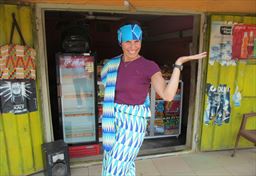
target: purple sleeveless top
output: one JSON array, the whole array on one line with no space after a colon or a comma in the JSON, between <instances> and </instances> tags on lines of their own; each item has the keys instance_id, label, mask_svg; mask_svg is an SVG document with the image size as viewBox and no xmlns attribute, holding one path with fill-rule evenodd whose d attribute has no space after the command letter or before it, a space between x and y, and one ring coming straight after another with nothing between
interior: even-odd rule
<instances>
[{"instance_id":1,"label":"purple sleeveless top","mask_svg":"<svg viewBox=\"0 0 256 176\"><path fill-rule=\"evenodd\" d=\"M146 98L147 94L148 93L151 81L151 77L157 72L161 70L160 69L158 65L153 61L148 60L143 57L142 57L130 62L123 62L122 60L119 66L116 84L115 101L115 103L132 105L136 105L143 104Z\"/></svg>"}]
</instances>

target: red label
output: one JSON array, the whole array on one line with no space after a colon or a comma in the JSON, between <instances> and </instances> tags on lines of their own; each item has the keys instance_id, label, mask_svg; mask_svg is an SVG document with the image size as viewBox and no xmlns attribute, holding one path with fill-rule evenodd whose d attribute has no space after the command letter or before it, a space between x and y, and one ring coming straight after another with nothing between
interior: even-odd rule
<instances>
[{"instance_id":1,"label":"red label","mask_svg":"<svg viewBox=\"0 0 256 176\"><path fill-rule=\"evenodd\" d=\"M254 54L254 49L255 51L256 46L254 46L256 42L256 25L235 25L233 28L233 36L232 41L233 39L232 50L232 59L245 59L252 58L256 57Z\"/></svg>"}]
</instances>

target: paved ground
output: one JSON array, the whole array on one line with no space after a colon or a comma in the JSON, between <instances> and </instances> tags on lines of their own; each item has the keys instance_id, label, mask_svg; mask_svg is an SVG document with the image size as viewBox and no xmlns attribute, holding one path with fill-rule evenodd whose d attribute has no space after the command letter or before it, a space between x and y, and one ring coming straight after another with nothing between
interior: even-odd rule
<instances>
[{"instance_id":1,"label":"paved ground","mask_svg":"<svg viewBox=\"0 0 256 176\"><path fill-rule=\"evenodd\" d=\"M227 151L207 152L191 153L169 154L161 155L150 157L142 157L137 159L136 164L136 168L137 176L256 176L256 149L250 149L248 150L238 150L235 157L230 156L232 152L231 150ZM90 163L92 164L80 165L72 165L71 172L72 176L101 176L101 163ZM35 176L41 176L44 174L40 173Z\"/></svg>"}]
</instances>

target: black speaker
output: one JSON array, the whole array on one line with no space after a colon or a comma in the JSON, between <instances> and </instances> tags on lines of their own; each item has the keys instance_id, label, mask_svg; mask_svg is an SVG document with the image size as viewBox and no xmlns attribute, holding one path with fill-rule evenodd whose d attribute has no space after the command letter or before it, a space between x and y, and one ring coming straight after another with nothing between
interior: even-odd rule
<instances>
[{"instance_id":1,"label":"black speaker","mask_svg":"<svg viewBox=\"0 0 256 176\"><path fill-rule=\"evenodd\" d=\"M89 29L89 25L87 24L82 24L84 25L78 24L80 25L76 25L72 24L74 25L69 25L65 27L65 29L61 32L62 48L64 52L73 53L73 52L80 53L89 53L90 51L90 43Z\"/></svg>"},{"instance_id":2,"label":"black speaker","mask_svg":"<svg viewBox=\"0 0 256 176\"><path fill-rule=\"evenodd\" d=\"M44 166L45 175L48 176L70 176L70 169L68 151L68 145L62 140L58 140L56 141L42 144L42 150Z\"/></svg>"}]
</instances>

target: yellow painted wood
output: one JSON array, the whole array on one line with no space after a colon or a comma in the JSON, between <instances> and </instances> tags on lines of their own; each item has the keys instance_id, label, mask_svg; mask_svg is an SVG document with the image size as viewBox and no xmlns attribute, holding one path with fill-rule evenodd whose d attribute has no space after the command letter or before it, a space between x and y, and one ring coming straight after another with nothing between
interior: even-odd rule
<instances>
[{"instance_id":1,"label":"yellow painted wood","mask_svg":"<svg viewBox=\"0 0 256 176\"><path fill-rule=\"evenodd\" d=\"M0 153L0 174L1 176L4 175L9 175L9 168L7 154L6 142L5 137L3 122L2 114L0 114L0 150L1 148Z\"/></svg>"},{"instance_id":2,"label":"yellow painted wood","mask_svg":"<svg viewBox=\"0 0 256 176\"><path fill-rule=\"evenodd\" d=\"M213 150L218 149L224 149L232 147L230 146L232 142L231 133L229 133L232 127L231 122L227 124L225 122L224 124L220 126L214 126L214 131L212 144L212 148ZM216 77L218 77L218 81L214 83L218 85L220 84L224 84L227 85L230 89L230 94L233 95L234 91L234 85L233 81L235 80L235 75L236 67L234 66L225 67L227 66L221 66L221 65L217 63L215 63L219 65L219 68L218 76L212 72L210 73L212 74ZM234 21L233 16L228 16L222 17L221 15L221 21ZM233 109L232 107L232 103L231 105L231 109Z\"/></svg>"},{"instance_id":3,"label":"yellow painted wood","mask_svg":"<svg viewBox=\"0 0 256 176\"><path fill-rule=\"evenodd\" d=\"M225 84L230 87L231 101L231 118L228 124L223 123L223 125L219 126L215 125L212 123L209 125L202 124L201 147L202 151L216 150L229 149L233 148L235 144L235 140L241 123L243 113L256 112L256 72L256 67L255 60L250 60L248 61L239 61L236 66L222 66L218 63L211 65L208 64L207 73L206 83L210 83L216 86L220 84ZM213 15L211 17L211 21L228 21L247 24L256 24L256 17L233 16L229 16ZM237 85L243 97L241 103L241 107L235 107L232 100L232 97L235 91ZM239 145L241 147L249 147L254 145L245 139L241 138ZM256 120L251 119L246 127L249 129L256 129ZM205 101L204 108L205 110L207 97L205 95Z\"/></svg>"},{"instance_id":4,"label":"yellow painted wood","mask_svg":"<svg viewBox=\"0 0 256 176\"><path fill-rule=\"evenodd\" d=\"M18 17L19 24L27 24L25 25L20 25L21 31L23 31L23 35L26 36L25 40L27 44L28 45L32 47L33 47L33 31L32 22L31 9L24 6L20 6L22 7L19 7L18 15L19 19Z\"/></svg>"},{"instance_id":5,"label":"yellow painted wood","mask_svg":"<svg viewBox=\"0 0 256 176\"><path fill-rule=\"evenodd\" d=\"M243 92L244 96L256 96L256 78L255 80L256 71L255 67L256 63L253 65L249 63L248 63L244 65L245 69L243 71L244 73L243 74L246 79L243 79Z\"/></svg>"},{"instance_id":6,"label":"yellow painted wood","mask_svg":"<svg viewBox=\"0 0 256 176\"><path fill-rule=\"evenodd\" d=\"M29 119L30 119L31 132L32 138L33 144L32 142L33 149L34 165L34 169L37 171L42 169L43 167L43 162L42 158L41 145L43 142L43 133L42 128L43 130L41 119L39 112L39 111L35 112L31 112L30 115Z\"/></svg>"},{"instance_id":7,"label":"yellow painted wood","mask_svg":"<svg viewBox=\"0 0 256 176\"><path fill-rule=\"evenodd\" d=\"M212 128L213 124L212 120L209 125L205 125L203 124L202 131L201 142L201 146L203 146L206 148L212 148L212 143L214 136L208 134L214 134L214 128ZM216 75L220 70L220 65L216 63L215 63L212 65L208 64L207 71L207 83L210 83L214 85L215 86L217 86L218 78ZM221 17L219 16L213 16L211 20L210 18L211 21L215 20L216 21L220 21L221 19ZM207 101L206 102L205 100L204 107L206 107ZM207 98L206 94L204 98L206 100ZM209 24L209 30L211 29ZM208 74L210 73L216 73L214 74ZM210 40L209 38L209 42L210 44ZM203 120L201 121L203 122Z\"/></svg>"},{"instance_id":8,"label":"yellow painted wood","mask_svg":"<svg viewBox=\"0 0 256 176\"><path fill-rule=\"evenodd\" d=\"M18 127L16 119L16 116L12 114L2 114L3 119L4 131L5 135L6 133L6 139L7 153L9 162L10 172L11 175L19 175L23 173L23 166L21 156L21 150L19 137L18 131Z\"/></svg>"},{"instance_id":9,"label":"yellow painted wood","mask_svg":"<svg viewBox=\"0 0 256 176\"><path fill-rule=\"evenodd\" d=\"M214 126L215 130L214 136L213 139L212 144L213 149L224 148L230 148L231 138L231 133L226 133L231 130L232 126L231 125L230 126L231 122L227 124L225 123L224 122L222 126ZM220 70L219 84L226 84L230 89L230 94L233 95L234 93L234 85L233 81L235 80L235 66L231 66L227 67L220 66ZM232 110L232 105L231 108ZM223 135L224 134L226 135Z\"/></svg>"},{"instance_id":10,"label":"yellow painted wood","mask_svg":"<svg viewBox=\"0 0 256 176\"><path fill-rule=\"evenodd\" d=\"M43 142L42 121L40 113L40 107L38 107L38 111L24 114L16 115L9 113L0 114L0 176L4 175L25 175L33 173L42 170L43 166L41 149L41 145ZM32 13L31 8L27 6L5 5L1 4L0 7L0 45L8 44L9 42L11 26L12 22L12 18L11 14L14 12L16 14L16 18L20 26L23 35L26 42L29 46L33 47L33 36ZM13 43L21 44L21 41L15 28ZM37 89L37 99L40 103L39 94L39 89ZM37 87L39 87L40 81L37 80Z\"/></svg>"},{"instance_id":11,"label":"yellow painted wood","mask_svg":"<svg viewBox=\"0 0 256 176\"><path fill-rule=\"evenodd\" d=\"M16 115L16 119L19 141L20 148L20 152L23 170L24 173L29 173L33 172L33 159L32 144L30 128L29 115L30 114L23 114L21 115Z\"/></svg>"},{"instance_id":12,"label":"yellow painted wood","mask_svg":"<svg viewBox=\"0 0 256 176\"><path fill-rule=\"evenodd\" d=\"M4 30L2 26L1 28L0 35L0 45L2 45L7 39L6 40L7 35L6 35ZM1 6L0 4L0 19L1 25L4 25L4 20L5 22L4 18L5 14L4 16L4 6Z\"/></svg>"},{"instance_id":13,"label":"yellow painted wood","mask_svg":"<svg viewBox=\"0 0 256 176\"><path fill-rule=\"evenodd\" d=\"M202 134L201 139L202 137L201 144L201 145L205 147L206 148L211 148L213 139L214 136L208 134L213 134L215 129L211 127L213 126L212 120L209 125L204 125L202 129ZM211 83L216 86L217 86L218 77L216 75L212 74L207 74L207 80L210 80L206 82L209 83ZM208 73L214 73L216 71L217 73L219 69L219 65L216 63L213 64L215 65L208 65ZM206 103L208 103L205 101L204 107L206 107ZM205 94L205 99L206 101L206 97L207 98ZM202 121L203 123L203 120Z\"/></svg>"}]
</instances>

